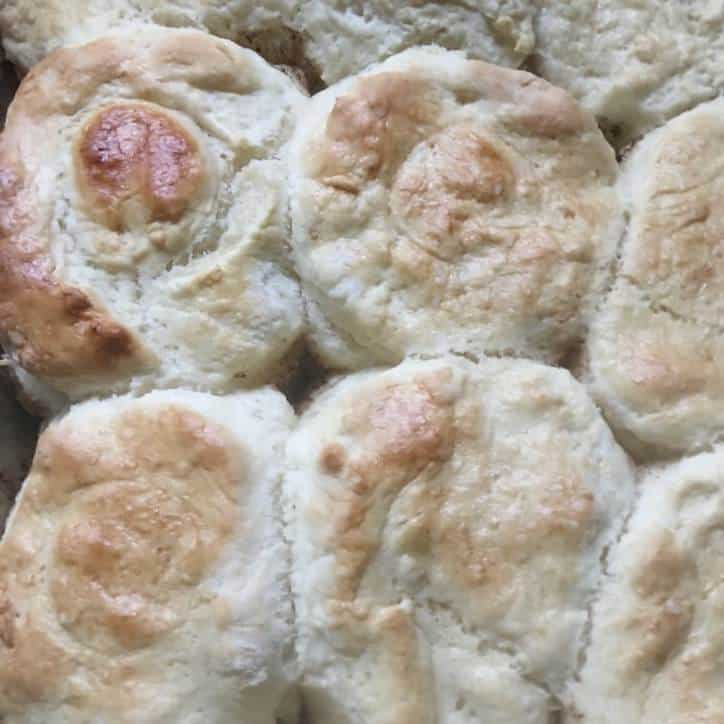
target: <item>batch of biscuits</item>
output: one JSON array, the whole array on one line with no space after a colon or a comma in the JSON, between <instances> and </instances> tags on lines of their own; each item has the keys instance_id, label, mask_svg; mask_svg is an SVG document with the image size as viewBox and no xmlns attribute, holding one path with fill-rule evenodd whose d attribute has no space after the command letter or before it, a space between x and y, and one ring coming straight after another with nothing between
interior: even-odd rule
<instances>
[{"instance_id":1,"label":"batch of biscuits","mask_svg":"<svg viewBox=\"0 0 724 724\"><path fill-rule=\"evenodd\" d=\"M0 723L13 724L724 724L724 446L724 217L724 0L0 0L0 27L6 60L21 77L0 136L0 333L4 382L0 392L0 507L8 516L0 548Z\"/></svg>"}]
</instances>

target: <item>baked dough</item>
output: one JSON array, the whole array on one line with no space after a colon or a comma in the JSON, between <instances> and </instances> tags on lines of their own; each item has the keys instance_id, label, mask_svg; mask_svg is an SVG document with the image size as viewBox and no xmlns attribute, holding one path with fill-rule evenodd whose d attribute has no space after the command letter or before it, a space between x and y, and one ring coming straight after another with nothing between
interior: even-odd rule
<instances>
[{"instance_id":1,"label":"baked dough","mask_svg":"<svg viewBox=\"0 0 724 724\"><path fill-rule=\"evenodd\" d=\"M59 47L88 42L106 34L111 30L126 30L142 23L203 29L255 49L272 62L301 64L310 60L326 82L333 82L411 46L433 43L452 49L467 49L473 56L501 64L517 66L532 52L534 45L533 22L534 0L464 0L457 2L430 2L401 3L394 0L367 0L363 3L346 0L71 0L1 0L0 5L0 29L8 57L21 68L28 69Z\"/></svg>"},{"instance_id":2,"label":"baked dough","mask_svg":"<svg viewBox=\"0 0 724 724\"><path fill-rule=\"evenodd\" d=\"M0 0L0 31L6 54L24 76L0 142L0 723L13 724L724 724L724 704L724 331L724 98L724 4L719 0L69 0ZM25 407L50 419L34 456L38 422L21 413L4 375L6 365ZM280 384L303 412L298 420L287 401L267 384ZM328 372L349 372L310 394ZM637 470L620 444L640 462L659 466Z\"/></svg>"},{"instance_id":3,"label":"baked dough","mask_svg":"<svg viewBox=\"0 0 724 724\"><path fill-rule=\"evenodd\" d=\"M724 586L724 451L720 447L712 453L690 458L663 470L654 471L642 481L642 495L625 536L610 560L610 572L594 610L592 636L580 684L574 685L574 697L583 719L585 724L715 724L724 720L724 659Z\"/></svg>"},{"instance_id":4,"label":"baked dough","mask_svg":"<svg viewBox=\"0 0 724 724\"><path fill-rule=\"evenodd\" d=\"M724 267L724 212L721 201L724 191L724 100L715 100L680 116L643 139L627 160L621 183L630 218L622 252L620 273L611 295L592 328L589 344L592 390L628 447L646 456L702 449L720 437L724 431Z\"/></svg>"},{"instance_id":5,"label":"baked dough","mask_svg":"<svg viewBox=\"0 0 724 724\"><path fill-rule=\"evenodd\" d=\"M351 2L347 0L302 0L295 24L303 34L306 56L315 64L324 80L329 84L361 71L370 65L412 46L434 44L453 50L466 50L471 56L502 65L517 66L532 52L534 45L533 27L534 5L533 0L461 0L455 1L423 0L415 2L400 2L396 0L370 0Z\"/></svg>"},{"instance_id":6,"label":"baked dough","mask_svg":"<svg viewBox=\"0 0 724 724\"><path fill-rule=\"evenodd\" d=\"M204 28L217 35L254 45L261 39L274 56L272 45L275 38L284 43L285 28L291 25L298 0L170 0L1 0L0 5L0 28L7 57L22 69L29 69L57 48L92 41L113 31L132 30L140 24L156 24L174 27Z\"/></svg>"},{"instance_id":7,"label":"baked dough","mask_svg":"<svg viewBox=\"0 0 724 724\"><path fill-rule=\"evenodd\" d=\"M633 470L583 389L566 371L526 361L488 359L478 366L458 357L429 361L408 361L388 371L363 372L344 378L323 391L304 414L289 443L285 506L293 551L292 578L297 619L297 640L305 701L314 724L453 723L546 724L568 677L575 671L589 603L601 575L601 554L618 534L633 496Z\"/></svg>"},{"instance_id":8,"label":"baked dough","mask_svg":"<svg viewBox=\"0 0 724 724\"><path fill-rule=\"evenodd\" d=\"M541 2L536 24L536 44L537 70L551 82L568 90L602 121L616 144L622 146L643 133L701 102L717 95L724 86L724 72L721 61L724 54L724 5L719 1L655 0L546 0Z\"/></svg>"},{"instance_id":9,"label":"baked dough","mask_svg":"<svg viewBox=\"0 0 724 724\"><path fill-rule=\"evenodd\" d=\"M291 195L295 260L309 299L313 341L321 361L334 368L356 369L378 363L393 363L415 353L508 353L554 361L563 358L581 338L589 315L607 278L622 222L614 186L618 171L614 155L593 121L567 94L532 75L466 59L463 54L429 47L405 51L360 76L348 79L314 96L291 143Z\"/></svg>"},{"instance_id":10,"label":"baked dough","mask_svg":"<svg viewBox=\"0 0 724 724\"><path fill-rule=\"evenodd\" d=\"M306 100L293 81L248 50L194 30L138 29L131 34L112 36L81 47L57 51L27 75L11 107L0 147L0 328L14 363L75 399L93 394L178 386L217 392L258 385L282 376L294 362L295 345L304 329L301 295L287 257L288 223L284 187L286 141Z\"/></svg>"},{"instance_id":11,"label":"baked dough","mask_svg":"<svg viewBox=\"0 0 724 724\"><path fill-rule=\"evenodd\" d=\"M156 392L138 399L124 397L81 404L43 431L34 463L0 545L0 711L6 724L233 724L274 724L284 713L293 678L291 602L288 583L288 551L282 537L279 498L284 444L295 417L284 398L276 391L263 390L219 398L192 392Z\"/></svg>"}]
</instances>

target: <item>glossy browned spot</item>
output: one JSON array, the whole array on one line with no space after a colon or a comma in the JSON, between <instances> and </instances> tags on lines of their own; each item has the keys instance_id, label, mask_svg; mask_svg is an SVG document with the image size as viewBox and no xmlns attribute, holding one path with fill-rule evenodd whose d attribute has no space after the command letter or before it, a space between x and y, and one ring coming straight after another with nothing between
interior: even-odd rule
<instances>
[{"instance_id":1,"label":"glossy browned spot","mask_svg":"<svg viewBox=\"0 0 724 724\"><path fill-rule=\"evenodd\" d=\"M104 311L96 307L82 291L62 284L52 277L48 259L33 256L31 243L16 239L14 247L9 243L0 246L0 329L12 339L17 359L23 367L36 374L53 376L76 375L89 371L110 370L122 363L137 366L143 364L140 345L129 330L106 315Z\"/></svg>"},{"instance_id":2,"label":"glossy browned spot","mask_svg":"<svg viewBox=\"0 0 724 724\"><path fill-rule=\"evenodd\" d=\"M99 215L108 226L115 229L123 228L132 218L142 217L144 221L177 221L191 202L203 176L203 166L197 143L181 125L165 113L140 105L117 105L99 112L84 128L77 146L77 167L81 188L91 209Z\"/></svg>"},{"instance_id":3,"label":"glossy browned spot","mask_svg":"<svg viewBox=\"0 0 724 724\"><path fill-rule=\"evenodd\" d=\"M369 462L375 467L385 468L396 466L407 469L416 470L431 462L446 459L452 451L453 437L453 420L451 408L437 401L423 381L410 385L395 385L385 389L384 393L370 401L365 422L368 427L368 441L372 447L365 446L370 452ZM360 472L364 472L364 466L360 466Z\"/></svg>"}]
</instances>

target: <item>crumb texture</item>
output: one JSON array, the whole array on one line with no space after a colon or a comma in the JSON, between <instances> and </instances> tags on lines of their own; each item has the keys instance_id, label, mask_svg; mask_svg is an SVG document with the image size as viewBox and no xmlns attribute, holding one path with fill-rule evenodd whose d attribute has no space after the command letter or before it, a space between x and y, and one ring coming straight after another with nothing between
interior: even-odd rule
<instances>
[{"instance_id":1,"label":"crumb texture","mask_svg":"<svg viewBox=\"0 0 724 724\"><path fill-rule=\"evenodd\" d=\"M534 48L533 22L535 7L532 0L471 0L400 2L396 0L367 0L363 2L349 2L345 0L300 0L296 23L305 38L305 53L320 70L322 77L328 84L364 70L368 66L412 46L435 44L450 50L464 50L472 57L501 65L518 67Z\"/></svg>"},{"instance_id":2,"label":"crumb texture","mask_svg":"<svg viewBox=\"0 0 724 724\"><path fill-rule=\"evenodd\" d=\"M724 81L721 60L724 44L721 28L724 17L724 6L719 2L683 2L679 0L659 0L655 3L636 0L547 0L541 3L535 25L537 66L543 77L568 90L602 121L618 145L622 146L700 102L714 98L721 91Z\"/></svg>"}]
</instances>

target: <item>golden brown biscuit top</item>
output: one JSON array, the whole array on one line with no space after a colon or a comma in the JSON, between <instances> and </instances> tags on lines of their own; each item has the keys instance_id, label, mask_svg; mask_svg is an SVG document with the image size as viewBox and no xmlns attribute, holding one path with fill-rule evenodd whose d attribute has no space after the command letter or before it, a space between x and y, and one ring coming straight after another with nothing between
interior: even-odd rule
<instances>
[{"instance_id":1,"label":"golden brown biscuit top","mask_svg":"<svg viewBox=\"0 0 724 724\"><path fill-rule=\"evenodd\" d=\"M333 712L345 710L349 721L438 721L457 699L482 701L487 694L480 682L489 663L500 657L489 676L502 676L507 658L514 662L515 680L561 693L574 672L586 622L586 609L601 575L601 554L614 538L633 495L633 472L583 389L562 371L520 360L485 360L478 365L453 356L429 360L407 360L395 368L348 375L323 391L312 404L289 443L286 489L291 527L300 657L308 690L313 692L313 717L334 722ZM467 652L468 669L451 671L444 664L450 651ZM515 721L543 721L533 716Z\"/></svg>"},{"instance_id":2,"label":"golden brown biscuit top","mask_svg":"<svg viewBox=\"0 0 724 724\"><path fill-rule=\"evenodd\" d=\"M722 582L724 499L722 492L722 447L715 447L712 452L685 458L674 464L651 469L642 480L642 494L629 520L627 532L610 555L608 572L592 614L592 637L580 678L572 687L573 698L585 721L684 724L691 722L719 723L724 715L721 681L724 668L721 652L724 645L724 588Z\"/></svg>"},{"instance_id":3,"label":"golden brown biscuit top","mask_svg":"<svg viewBox=\"0 0 724 724\"><path fill-rule=\"evenodd\" d=\"M433 125L436 114L434 88L423 79L400 73L387 72L358 80L354 93L337 98L326 123L324 145L318 159L316 173L323 183L343 191L359 192L364 184L375 178L394 173L397 165L424 131L426 125Z\"/></svg>"},{"instance_id":4,"label":"golden brown biscuit top","mask_svg":"<svg viewBox=\"0 0 724 724\"><path fill-rule=\"evenodd\" d=\"M98 303L93 301L81 290L64 284L53 275L53 264L39 237L39 210L32 206L32 192L18 168L22 165L6 157L0 159L0 325L4 334L17 350L17 358L24 367L38 374L70 375L101 369L109 372L118 367L141 364L143 356L139 341L125 328L110 318Z\"/></svg>"},{"instance_id":5,"label":"golden brown biscuit top","mask_svg":"<svg viewBox=\"0 0 724 724\"><path fill-rule=\"evenodd\" d=\"M593 121L567 94L526 73L508 70L429 48L416 47L316 95L294 138L292 200L294 246L298 270L322 322L312 324L314 345L324 362L338 370L399 362L405 355L456 352L508 354L557 362L584 333L588 318L602 291L623 220L613 184L618 172L615 157Z\"/></svg>"},{"instance_id":6,"label":"golden brown biscuit top","mask_svg":"<svg viewBox=\"0 0 724 724\"><path fill-rule=\"evenodd\" d=\"M379 519L388 519L387 530L394 540L389 544L398 556L427 561L431 567L439 566L460 591L470 588L468 604L479 613L515 598L520 585L518 566L533 560L542 547L552 546L573 553L581 548L596 523L595 494L565 455L552 451L545 471L529 473L539 482L526 481L527 489L523 497L515 472L511 474L494 450L479 449L476 455L470 447L481 429L475 417L476 404L450 398L444 391L452 382L448 369L404 383L392 384L365 393L358 399L344 401L353 410L341 418L340 439L330 441L321 452L318 463L325 474L336 477L343 492L329 501L334 521L330 529L330 543L338 548L340 598L354 600L374 556L379 552ZM471 462L471 475L456 475L464 458ZM352 453L348 453L341 440L345 440Z\"/></svg>"},{"instance_id":7,"label":"golden brown biscuit top","mask_svg":"<svg viewBox=\"0 0 724 724\"><path fill-rule=\"evenodd\" d=\"M316 174L327 184L342 190L360 191L360 183L395 173L396 167L421 139L434 148L440 143L426 137L439 128L452 134L438 158L434 159L443 176L446 169L474 163L479 152L473 151L472 156L462 158L458 153L465 150L460 135L446 125L445 106L449 104L435 79L413 69L405 72L389 70L361 77L348 92L337 97L326 121L325 136L317 160ZM543 139L565 138L586 130L587 121L581 109L560 89L546 86L524 74L516 74L481 63L469 62L467 71L471 77L459 80L461 87L454 90L458 104L464 105L486 97L494 102L513 103L510 115L504 119L505 126L518 133ZM471 119L467 124L472 134L482 131L480 124ZM492 152L499 160L499 153L488 144L483 156ZM356 186L351 179L359 175L359 182ZM473 199L479 194L473 189Z\"/></svg>"},{"instance_id":8,"label":"golden brown biscuit top","mask_svg":"<svg viewBox=\"0 0 724 724\"><path fill-rule=\"evenodd\" d=\"M287 213L283 203L283 167L281 155L305 98L293 81L251 52L200 31L147 27L54 52L26 76L10 108L0 150L0 336L14 363L72 399L137 390L178 387L226 392L274 380L290 367L304 323L301 296L286 259Z\"/></svg>"},{"instance_id":9,"label":"golden brown biscuit top","mask_svg":"<svg viewBox=\"0 0 724 724\"><path fill-rule=\"evenodd\" d=\"M79 185L85 197L88 209L108 226L117 230L127 226L130 219L140 215L145 223L153 221L177 221L184 212L201 184L203 165L195 139L173 119L161 111L144 105L118 104L98 111L86 124L78 138L76 150L76 167Z\"/></svg>"},{"instance_id":10,"label":"golden brown biscuit top","mask_svg":"<svg viewBox=\"0 0 724 724\"><path fill-rule=\"evenodd\" d=\"M224 546L237 531L238 492L245 476L245 454L227 431L192 410L167 403L157 408L128 410L111 419L76 424L60 422L42 436L23 499L16 514L18 521L4 537L0 559L0 702L21 707L61 695L67 668L90 671L108 684L114 677L133 676L123 657L156 644L173 629L183 624L204 601L198 586L211 573ZM96 670L98 656L107 663Z\"/></svg>"}]
</instances>

